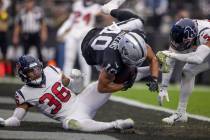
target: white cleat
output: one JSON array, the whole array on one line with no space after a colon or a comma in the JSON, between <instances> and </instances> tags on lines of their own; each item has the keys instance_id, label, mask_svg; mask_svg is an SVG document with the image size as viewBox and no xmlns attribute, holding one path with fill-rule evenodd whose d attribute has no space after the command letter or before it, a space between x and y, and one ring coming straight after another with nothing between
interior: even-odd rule
<instances>
[{"instance_id":1,"label":"white cleat","mask_svg":"<svg viewBox=\"0 0 210 140\"><path fill-rule=\"evenodd\" d=\"M102 6L101 10L104 14L108 14L108 16L113 9L117 9L127 0L111 0L111 1L107 3Z\"/></svg>"},{"instance_id":2,"label":"white cleat","mask_svg":"<svg viewBox=\"0 0 210 140\"><path fill-rule=\"evenodd\" d=\"M170 116L163 119L162 118L162 122L169 124L171 124L171 125L177 122L187 122L188 118L186 113L182 114L184 113L175 113Z\"/></svg>"},{"instance_id":3,"label":"white cleat","mask_svg":"<svg viewBox=\"0 0 210 140\"><path fill-rule=\"evenodd\" d=\"M130 118L123 120L118 120L114 121L116 122L116 124L115 128L118 129L122 130L125 129L133 128L134 124L134 121Z\"/></svg>"}]
</instances>

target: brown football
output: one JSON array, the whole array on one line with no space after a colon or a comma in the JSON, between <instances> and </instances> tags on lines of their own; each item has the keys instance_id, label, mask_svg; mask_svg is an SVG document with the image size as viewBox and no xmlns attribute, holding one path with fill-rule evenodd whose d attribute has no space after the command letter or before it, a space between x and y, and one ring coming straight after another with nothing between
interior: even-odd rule
<instances>
[{"instance_id":1,"label":"brown football","mask_svg":"<svg viewBox=\"0 0 210 140\"><path fill-rule=\"evenodd\" d=\"M120 71L120 73L115 76L114 84L115 83L116 83L120 84L125 82L129 80L130 77L134 74L135 68L125 67L124 68L124 69Z\"/></svg>"}]
</instances>

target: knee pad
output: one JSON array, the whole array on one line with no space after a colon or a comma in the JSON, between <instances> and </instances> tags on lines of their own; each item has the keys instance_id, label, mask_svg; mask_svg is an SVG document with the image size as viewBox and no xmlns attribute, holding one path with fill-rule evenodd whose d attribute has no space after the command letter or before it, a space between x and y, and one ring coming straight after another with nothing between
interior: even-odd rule
<instances>
[{"instance_id":1,"label":"knee pad","mask_svg":"<svg viewBox=\"0 0 210 140\"><path fill-rule=\"evenodd\" d=\"M63 128L67 130L67 129L76 130L80 130L81 129L80 124L80 122L79 121L74 119L69 119L71 120L65 120L63 123Z\"/></svg>"}]
</instances>

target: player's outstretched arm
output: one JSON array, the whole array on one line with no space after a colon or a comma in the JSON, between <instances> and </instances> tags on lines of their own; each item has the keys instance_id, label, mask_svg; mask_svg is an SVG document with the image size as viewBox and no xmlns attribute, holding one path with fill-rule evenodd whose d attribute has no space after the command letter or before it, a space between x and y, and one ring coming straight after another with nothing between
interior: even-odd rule
<instances>
[{"instance_id":1,"label":"player's outstretched arm","mask_svg":"<svg viewBox=\"0 0 210 140\"><path fill-rule=\"evenodd\" d=\"M113 82L115 78L115 76L108 73L103 69L104 70L101 70L98 81L99 81L98 84L98 91L102 93L111 93L122 90L124 87L124 85L122 84L118 84Z\"/></svg>"},{"instance_id":2,"label":"player's outstretched arm","mask_svg":"<svg viewBox=\"0 0 210 140\"><path fill-rule=\"evenodd\" d=\"M20 105L17 105L16 109L14 111L12 116L5 120L2 118L0 118L0 126L4 127L5 126L20 126L20 123L21 121L24 117L26 113L30 106L26 103L24 103Z\"/></svg>"},{"instance_id":3,"label":"player's outstretched arm","mask_svg":"<svg viewBox=\"0 0 210 140\"><path fill-rule=\"evenodd\" d=\"M159 89L158 84L159 68L159 63L154 53L149 45L148 44L147 51L147 59L149 60L150 64L151 79L150 80L147 84L147 87L148 85L150 91L154 91L158 92Z\"/></svg>"},{"instance_id":4,"label":"player's outstretched arm","mask_svg":"<svg viewBox=\"0 0 210 140\"><path fill-rule=\"evenodd\" d=\"M198 46L198 49L194 52L183 54L181 54L169 51L161 51L168 57L173 58L178 60L184 62L195 64L201 64L204 60L210 53L210 43L209 41L206 45L202 45Z\"/></svg>"}]
</instances>

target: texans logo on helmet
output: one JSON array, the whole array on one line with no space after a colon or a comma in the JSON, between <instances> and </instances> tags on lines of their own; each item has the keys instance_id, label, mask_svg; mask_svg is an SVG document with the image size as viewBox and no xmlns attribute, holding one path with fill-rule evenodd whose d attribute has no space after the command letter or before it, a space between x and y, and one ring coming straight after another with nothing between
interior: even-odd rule
<instances>
[{"instance_id":1,"label":"texans logo on helmet","mask_svg":"<svg viewBox=\"0 0 210 140\"><path fill-rule=\"evenodd\" d=\"M185 38L187 39L191 39L196 37L196 33L195 30L194 30L189 26L187 26L184 31L185 36L186 34Z\"/></svg>"}]
</instances>

